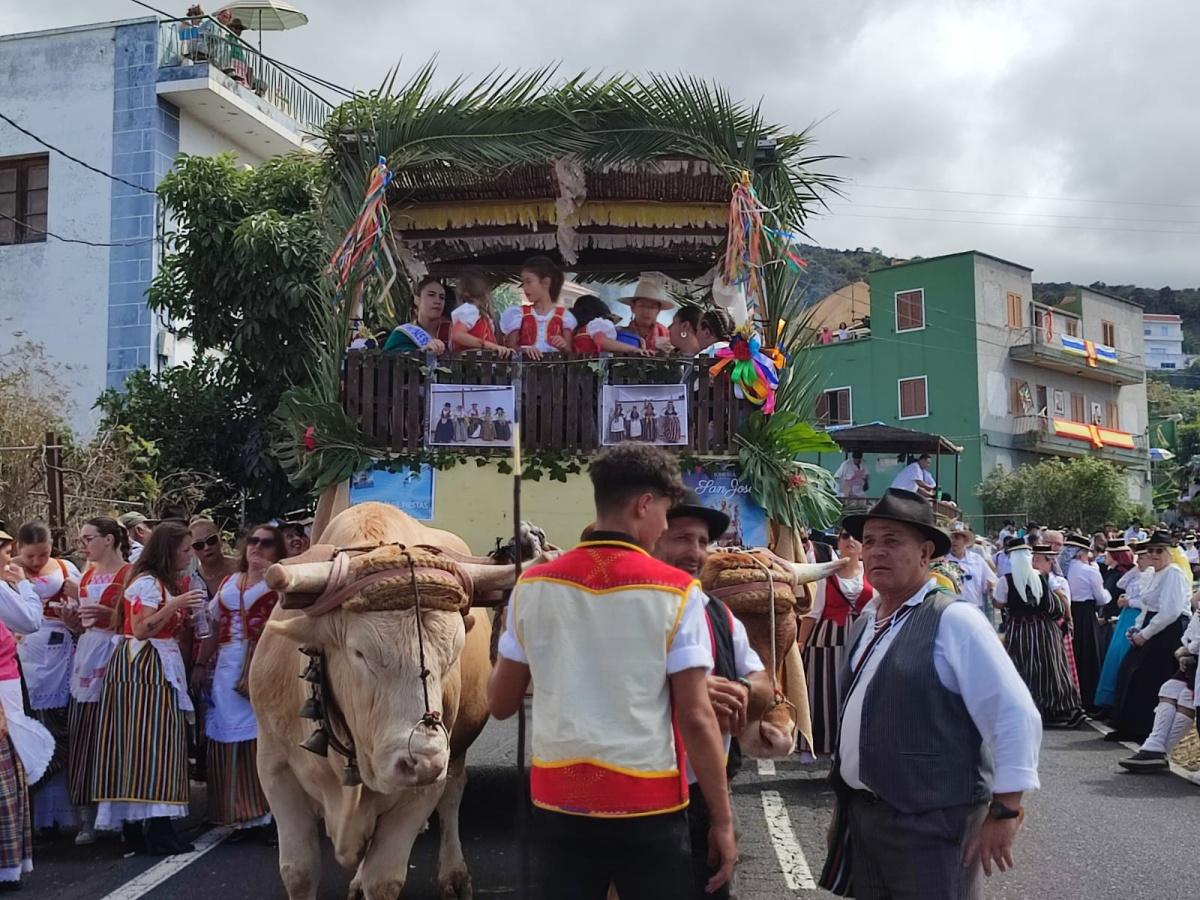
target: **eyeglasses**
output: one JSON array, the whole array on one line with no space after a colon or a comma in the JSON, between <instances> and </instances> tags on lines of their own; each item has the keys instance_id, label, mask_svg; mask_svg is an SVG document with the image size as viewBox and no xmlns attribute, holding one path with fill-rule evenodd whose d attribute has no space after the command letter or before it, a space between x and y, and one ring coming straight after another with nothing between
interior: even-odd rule
<instances>
[{"instance_id":1,"label":"eyeglasses","mask_svg":"<svg viewBox=\"0 0 1200 900\"><path fill-rule=\"evenodd\" d=\"M262 549L267 550L274 548L277 540L273 537L265 537L251 536L246 539L246 545L252 547L258 547Z\"/></svg>"},{"instance_id":2,"label":"eyeglasses","mask_svg":"<svg viewBox=\"0 0 1200 900\"><path fill-rule=\"evenodd\" d=\"M100 535L90 535L81 534L79 537L79 541L81 544L88 545L92 541L98 538Z\"/></svg>"},{"instance_id":3,"label":"eyeglasses","mask_svg":"<svg viewBox=\"0 0 1200 900\"><path fill-rule=\"evenodd\" d=\"M194 551L199 551L207 547L215 546L220 541L220 535L214 534L203 540L192 541L191 546Z\"/></svg>"}]
</instances>

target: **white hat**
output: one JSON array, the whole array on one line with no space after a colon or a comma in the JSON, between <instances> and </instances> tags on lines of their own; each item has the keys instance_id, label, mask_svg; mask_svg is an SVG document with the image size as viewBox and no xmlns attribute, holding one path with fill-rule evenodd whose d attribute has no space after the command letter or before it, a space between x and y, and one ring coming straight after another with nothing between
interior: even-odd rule
<instances>
[{"instance_id":1,"label":"white hat","mask_svg":"<svg viewBox=\"0 0 1200 900\"><path fill-rule=\"evenodd\" d=\"M620 298L621 303L632 306L634 301L638 299L650 300L658 303L661 309L667 309L674 308L677 304L671 299L667 290L667 278L665 274L658 272L644 272L640 277L631 296Z\"/></svg>"}]
</instances>

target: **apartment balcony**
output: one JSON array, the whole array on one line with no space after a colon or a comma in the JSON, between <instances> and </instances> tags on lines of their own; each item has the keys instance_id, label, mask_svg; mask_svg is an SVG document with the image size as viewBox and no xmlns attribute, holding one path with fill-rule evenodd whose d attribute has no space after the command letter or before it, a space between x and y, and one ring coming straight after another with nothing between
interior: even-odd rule
<instances>
[{"instance_id":1,"label":"apartment balcony","mask_svg":"<svg viewBox=\"0 0 1200 900\"><path fill-rule=\"evenodd\" d=\"M1059 456L1092 456L1125 466L1147 465L1149 458L1145 435L1128 433L1054 417L1033 415L1014 417L1013 440L1015 448L1037 453Z\"/></svg>"},{"instance_id":2,"label":"apartment balcony","mask_svg":"<svg viewBox=\"0 0 1200 900\"><path fill-rule=\"evenodd\" d=\"M1013 360L1116 386L1140 384L1145 378L1144 362L1142 357L1061 333L1049 333L1042 327L1025 328L1018 343L1010 347L1009 356Z\"/></svg>"},{"instance_id":3,"label":"apartment balcony","mask_svg":"<svg viewBox=\"0 0 1200 900\"><path fill-rule=\"evenodd\" d=\"M265 159L301 148L324 123L333 108L323 98L213 20L207 18L197 23L172 19L160 22L157 93L214 130Z\"/></svg>"}]
</instances>

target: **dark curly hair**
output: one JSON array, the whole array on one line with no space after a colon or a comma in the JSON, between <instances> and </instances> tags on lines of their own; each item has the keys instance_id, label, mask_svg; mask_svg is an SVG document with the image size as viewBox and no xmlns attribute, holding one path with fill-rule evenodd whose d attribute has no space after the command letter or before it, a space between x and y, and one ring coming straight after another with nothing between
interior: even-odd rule
<instances>
[{"instance_id":1,"label":"dark curly hair","mask_svg":"<svg viewBox=\"0 0 1200 900\"><path fill-rule=\"evenodd\" d=\"M622 508L634 497L647 492L659 494L676 502L683 496L684 488L681 479L678 459L668 451L652 444L625 442L600 453L591 464L589 472L593 484L595 504L598 513L614 512Z\"/></svg>"}]
</instances>

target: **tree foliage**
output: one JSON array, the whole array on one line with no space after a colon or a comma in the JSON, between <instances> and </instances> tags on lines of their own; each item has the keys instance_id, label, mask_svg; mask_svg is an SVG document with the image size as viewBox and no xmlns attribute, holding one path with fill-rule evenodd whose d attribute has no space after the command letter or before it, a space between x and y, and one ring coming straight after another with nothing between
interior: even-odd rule
<instances>
[{"instance_id":1,"label":"tree foliage","mask_svg":"<svg viewBox=\"0 0 1200 900\"><path fill-rule=\"evenodd\" d=\"M231 153L213 157L181 156L159 187L160 197L174 215L175 229L167 238L168 252L149 290L149 306L181 323L180 334L191 339L199 356L214 350L222 355L221 380L269 415L284 390L305 376L304 338L311 319L311 297L327 258L318 209L324 177L320 158L307 153L275 158L256 168L239 167Z\"/></svg>"},{"instance_id":2,"label":"tree foliage","mask_svg":"<svg viewBox=\"0 0 1200 900\"><path fill-rule=\"evenodd\" d=\"M977 488L976 493L989 514L1009 513L1015 510L1025 510L1030 520L1054 526L1062 525L1086 531L1095 530L1105 523L1123 520L1136 505L1130 501L1123 471L1109 462L1088 457L1069 459L1051 458L1033 465L1022 465L1011 471L998 467L991 472Z\"/></svg>"}]
</instances>

